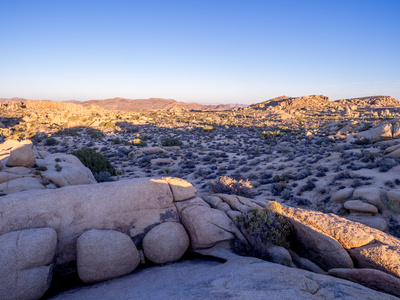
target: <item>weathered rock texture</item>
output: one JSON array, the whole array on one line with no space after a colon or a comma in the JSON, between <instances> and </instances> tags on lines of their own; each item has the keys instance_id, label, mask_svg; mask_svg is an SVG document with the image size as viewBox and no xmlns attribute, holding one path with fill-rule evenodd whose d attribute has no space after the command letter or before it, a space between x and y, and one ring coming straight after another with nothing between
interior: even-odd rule
<instances>
[{"instance_id":1,"label":"weathered rock texture","mask_svg":"<svg viewBox=\"0 0 400 300\"><path fill-rule=\"evenodd\" d=\"M0 222L0 234L22 229L42 227L51 227L57 231L59 242L57 248L56 263L59 264L77 259L75 245L78 237L88 230L92 229L117 230L129 235L139 247L144 236L151 228L160 223L167 221L179 221L179 217L173 202L173 197L168 183L160 179L138 179L92 185L70 186L54 190L32 190L10 195L0 198L0 214L2 218Z\"/></svg>"},{"instance_id":2,"label":"weathered rock texture","mask_svg":"<svg viewBox=\"0 0 400 300\"><path fill-rule=\"evenodd\" d=\"M57 235L53 228L37 228L11 232L0 236L0 299L37 299L41 297L50 286L52 273L52 263L55 252L57 241Z\"/></svg>"}]
</instances>

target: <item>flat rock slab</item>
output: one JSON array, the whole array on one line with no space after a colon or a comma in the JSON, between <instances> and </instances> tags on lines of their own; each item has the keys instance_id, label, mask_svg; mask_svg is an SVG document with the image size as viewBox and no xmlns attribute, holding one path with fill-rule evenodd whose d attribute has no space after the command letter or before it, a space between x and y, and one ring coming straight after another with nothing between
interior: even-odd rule
<instances>
[{"instance_id":1,"label":"flat rock slab","mask_svg":"<svg viewBox=\"0 0 400 300\"><path fill-rule=\"evenodd\" d=\"M333 214L328 214L300 209L290 208L286 210L296 218L316 228L338 241L345 249L349 249L363 246L374 240L374 236L370 232L365 230L365 226L345 219Z\"/></svg>"},{"instance_id":2,"label":"flat rock slab","mask_svg":"<svg viewBox=\"0 0 400 300\"><path fill-rule=\"evenodd\" d=\"M106 283L97 284L89 287L84 287L58 295L51 299L63 300L82 299L90 300L105 299L235 299L269 299L273 300L292 299L296 300L323 299L338 299L349 300L358 299L375 300L398 299L393 296L373 290L352 282L330 276L312 273L304 270L290 268L252 258L244 258L229 260L225 263L202 259L178 262L162 266L157 266L139 270L122 278L111 280Z\"/></svg>"},{"instance_id":3,"label":"flat rock slab","mask_svg":"<svg viewBox=\"0 0 400 300\"><path fill-rule=\"evenodd\" d=\"M352 281L363 285L367 287L385 292L391 294L395 296L400 297L400 279L378 270L370 269L332 269L327 273L330 275Z\"/></svg>"}]
</instances>

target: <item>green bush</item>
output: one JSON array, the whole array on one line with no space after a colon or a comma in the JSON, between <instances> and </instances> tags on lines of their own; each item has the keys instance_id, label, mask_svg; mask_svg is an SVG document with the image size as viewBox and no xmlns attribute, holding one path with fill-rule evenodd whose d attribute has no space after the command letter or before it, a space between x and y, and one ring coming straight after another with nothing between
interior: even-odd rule
<instances>
[{"instance_id":1,"label":"green bush","mask_svg":"<svg viewBox=\"0 0 400 300\"><path fill-rule=\"evenodd\" d=\"M175 146L182 146L183 144L179 139L171 137L166 137L168 138L163 139L161 143L163 147L164 146L166 147Z\"/></svg>"},{"instance_id":2,"label":"green bush","mask_svg":"<svg viewBox=\"0 0 400 300\"><path fill-rule=\"evenodd\" d=\"M77 157L82 163L84 165L90 169L94 175L99 174L102 172L107 172L111 174L111 175L115 175L115 170L114 168L108 160L101 154L90 148L83 148L85 149L80 149L72 152L71 154Z\"/></svg>"}]
</instances>

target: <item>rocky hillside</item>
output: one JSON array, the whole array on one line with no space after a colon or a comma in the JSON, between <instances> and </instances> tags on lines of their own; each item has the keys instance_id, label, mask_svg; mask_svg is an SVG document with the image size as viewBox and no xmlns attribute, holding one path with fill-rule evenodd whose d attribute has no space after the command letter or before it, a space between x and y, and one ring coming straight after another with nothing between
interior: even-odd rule
<instances>
[{"instance_id":1,"label":"rocky hillside","mask_svg":"<svg viewBox=\"0 0 400 300\"><path fill-rule=\"evenodd\" d=\"M362 107L399 107L400 105L399 101L392 97L388 96L368 96L370 97L365 97L346 99L336 100L335 103L337 103L342 106L357 105L355 106Z\"/></svg>"},{"instance_id":2,"label":"rocky hillside","mask_svg":"<svg viewBox=\"0 0 400 300\"><path fill-rule=\"evenodd\" d=\"M371 116L377 114L382 114L389 115L390 113L397 112L400 105L399 101L389 96L372 96L331 101L325 95L310 95L312 96L296 97L291 97L283 96L271 99L270 100L252 105L244 109L253 110L260 110L267 113L284 114L288 114L294 116L323 116L327 117L340 116ZM284 118L287 119L288 115Z\"/></svg>"}]
</instances>

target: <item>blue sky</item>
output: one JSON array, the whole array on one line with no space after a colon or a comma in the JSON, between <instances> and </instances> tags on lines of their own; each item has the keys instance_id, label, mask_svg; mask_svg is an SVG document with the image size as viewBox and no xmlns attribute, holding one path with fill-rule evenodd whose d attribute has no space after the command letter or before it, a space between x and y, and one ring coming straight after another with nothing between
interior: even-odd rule
<instances>
[{"instance_id":1,"label":"blue sky","mask_svg":"<svg viewBox=\"0 0 400 300\"><path fill-rule=\"evenodd\" d=\"M256 103L281 95L296 96L323 94L335 99L372 95L391 95L400 101L400 0L358 1L354 0L236 1L203 0L199 1L120 1L84 1L0 0L0 97L22 97L31 99L82 100L122 97L134 99L156 97L174 99L187 102L214 103Z\"/></svg>"}]
</instances>

